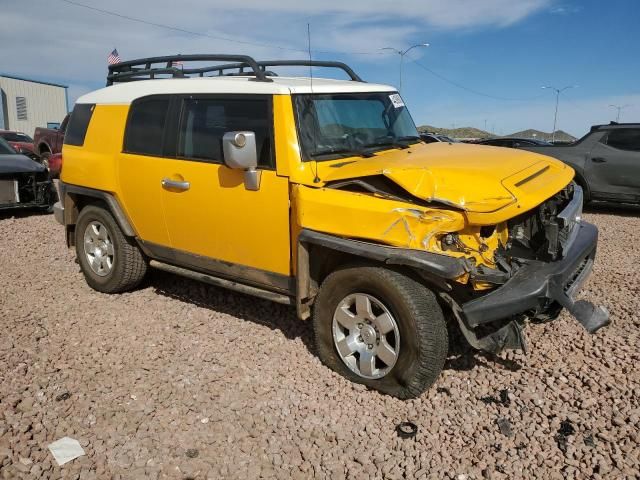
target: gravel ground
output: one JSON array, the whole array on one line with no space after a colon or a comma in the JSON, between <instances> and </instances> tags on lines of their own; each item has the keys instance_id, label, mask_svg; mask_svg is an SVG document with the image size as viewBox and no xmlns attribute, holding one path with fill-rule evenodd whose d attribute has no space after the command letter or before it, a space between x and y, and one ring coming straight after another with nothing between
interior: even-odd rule
<instances>
[{"instance_id":1,"label":"gravel ground","mask_svg":"<svg viewBox=\"0 0 640 480\"><path fill-rule=\"evenodd\" d=\"M608 307L614 324L592 337L564 312L556 322L528 327L529 355L511 352L495 356L477 354L457 343L438 383L419 399L403 402L354 385L325 368L313 353L311 325L296 320L292 309L154 271L137 292L110 296L91 291L63 243L62 231L51 215L0 216L0 318L4 328L0 338L0 478L288 478L576 478L638 478L640 474L640 375L639 371L640 286L637 270L640 260L640 210L595 210L585 216L600 227L601 241L595 272L583 295ZM46 446L65 435L79 440L87 454L59 468ZM420 429L415 439L399 439L394 429L398 421L413 420Z\"/></svg>"}]
</instances>

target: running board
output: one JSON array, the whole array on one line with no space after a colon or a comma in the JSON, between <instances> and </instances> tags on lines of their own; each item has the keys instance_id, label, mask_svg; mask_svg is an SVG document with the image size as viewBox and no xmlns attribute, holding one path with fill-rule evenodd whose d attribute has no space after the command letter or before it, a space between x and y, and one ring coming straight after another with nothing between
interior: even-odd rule
<instances>
[{"instance_id":1,"label":"running board","mask_svg":"<svg viewBox=\"0 0 640 480\"><path fill-rule=\"evenodd\" d=\"M288 305L293 305L294 301L291 297L256 287L198 272L179 267L154 260L151 260L149 264L151 267L198 281L204 282L216 286L236 291L245 294L258 297L278 303Z\"/></svg>"}]
</instances>

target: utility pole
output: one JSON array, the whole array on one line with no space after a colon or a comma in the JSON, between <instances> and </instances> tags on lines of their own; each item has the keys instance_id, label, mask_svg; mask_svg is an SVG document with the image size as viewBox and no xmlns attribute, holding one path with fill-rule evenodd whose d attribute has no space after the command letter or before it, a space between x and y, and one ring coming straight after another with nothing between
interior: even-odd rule
<instances>
[{"instance_id":1,"label":"utility pole","mask_svg":"<svg viewBox=\"0 0 640 480\"><path fill-rule=\"evenodd\" d=\"M556 101L554 117L554 121L552 135L552 143L556 142L555 141L555 135L556 131L557 119L559 103L559 97L562 92L568 89L573 88L577 88L579 85L570 85L559 89L555 87L551 86L542 86L541 89L550 89L556 91Z\"/></svg>"},{"instance_id":2,"label":"utility pole","mask_svg":"<svg viewBox=\"0 0 640 480\"><path fill-rule=\"evenodd\" d=\"M399 83L399 92L402 93L403 74L403 70L404 56L410 51L415 48L420 47L429 47L429 43L424 43L420 44L416 44L404 50L400 50L392 47L385 47L380 50L390 50L400 55Z\"/></svg>"},{"instance_id":3,"label":"utility pole","mask_svg":"<svg viewBox=\"0 0 640 480\"><path fill-rule=\"evenodd\" d=\"M621 114L621 110L624 110L622 109L632 106L629 104L624 105L620 106L616 105L610 105L608 106L617 109L617 113L616 122L619 123Z\"/></svg>"}]
</instances>

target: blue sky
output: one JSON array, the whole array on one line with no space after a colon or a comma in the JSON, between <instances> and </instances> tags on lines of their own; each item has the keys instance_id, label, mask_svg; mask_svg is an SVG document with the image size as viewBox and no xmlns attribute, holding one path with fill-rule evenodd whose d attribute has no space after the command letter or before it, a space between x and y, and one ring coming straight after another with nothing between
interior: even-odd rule
<instances>
[{"instance_id":1,"label":"blue sky","mask_svg":"<svg viewBox=\"0 0 640 480\"><path fill-rule=\"evenodd\" d=\"M530 127L550 132L553 122L554 94L541 85L563 86L576 84L580 87L566 91L561 98L558 127L580 137L591 124L614 120L616 112L608 104L631 105L622 111L623 121L640 121L640 63L637 58L640 45L640 3L636 0L585 1L535 0L375 0L346 2L342 0L245 0L240 7L221 0L185 0L169 3L146 0L112 0L107 3L97 0L0 0L0 58L4 59L1 72L70 84L70 99L104 85L107 54L116 46L124 59L173 53L245 53L260 58L304 58L307 22L311 23L314 57L347 61L367 81L398 84L398 55L380 53L382 47L406 48L416 43L430 42L430 48L416 49L405 57L403 95L418 124L485 127L501 135ZM86 8L91 7L208 35L194 35L136 22ZM489 96L478 95L448 83L417 66L414 59L452 81Z\"/></svg>"}]
</instances>

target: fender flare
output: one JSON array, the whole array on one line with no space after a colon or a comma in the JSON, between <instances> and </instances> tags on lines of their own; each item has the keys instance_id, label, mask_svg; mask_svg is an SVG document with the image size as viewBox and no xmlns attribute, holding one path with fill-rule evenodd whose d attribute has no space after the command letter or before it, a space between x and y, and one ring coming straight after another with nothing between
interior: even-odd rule
<instances>
[{"instance_id":1,"label":"fender flare","mask_svg":"<svg viewBox=\"0 0 640 480\"><path fill-rule=\"evenodd\" d=\"M420 250L394 247L340 237L311 230L303 229L298 236L297 245L296 280L296 305L299 318L304 319L309 318L311 306L317 292L318 285L311 276L311 260L309 254L310 247L315 245L338 252L345 253L361 258L378 262L385 265L407 266L418 272L436 280L440 283L457 278L471 270L466 260Z\"/></svg>"},{"instance_id":2,"label":"fender flare","mask_svg":"<svg viewBox=\"0 0 640 480\"><path fill-rule=\"evenodd\" d=\"M53 153L53 151L49 144L45 141L43 141L38 144L37 149L37 153L40 155L47 152L51 154ZM44 146L46 150L45 151L42 147Z\"/></svg>"},{"instance_id":3,"label":"fender flare","mask_svg":"<svg viewBox=\"0 0 640 480\"><path fill-rule=\"evenodd\" d=\"M114 217L125 236L132 237L136 237L137 235L124 211L113 194L105 191L88 188L65 183L60 180L59 185L60 195L64 209L64 226L75 225L79 212L77 209L76 203L72 196L81 196L93 198L101 200L106 203L110 212Z\"/></svg>"}]
</instances>

